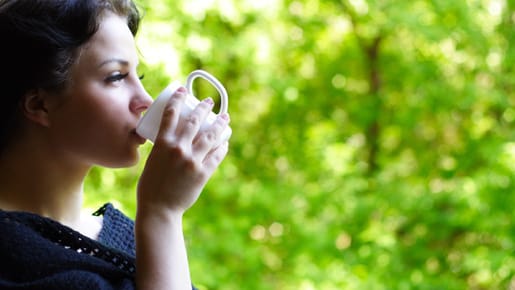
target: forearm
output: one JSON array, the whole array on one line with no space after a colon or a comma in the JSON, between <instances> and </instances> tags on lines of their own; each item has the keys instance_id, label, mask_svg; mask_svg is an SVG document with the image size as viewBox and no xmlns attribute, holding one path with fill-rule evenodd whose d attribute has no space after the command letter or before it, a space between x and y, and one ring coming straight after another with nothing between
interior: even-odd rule
<instances>
[{"instance_id":1,"label":"forearm","mask_svg":"<svg viewBox=\"0 0 515 290\"><path fill-rule=\"evenodd\" d=\"M165 106L157 137L138 184L138 210L136 220L136 282L138 290L183 290L192 289L186 249L182 229L182 214L195 203L207 182L228 152L228 142L218 145L219 137L228 125L229 119L228 114L220 114L212 124L202 130L200 127L214 106L212 99L208 98L201 102L179 123L179 118L182 105L186 98L187 92L185 88L179 88L170 98Z\"/></svg>"},{"instance_id":2,"label":"forearm","mask_svg":"<svg viewBox=\"0 0 515 290\"><path fill-rule=\"evenodd\" d=\"M191 289L191 281L187 256L182 227L182 214L166 212L145 211L138 211L135 230L136 234L136 282L138 290L145 290L149 289L156 290L164 289L169 290L180 290Z\"/></svg>"}]
</instances>

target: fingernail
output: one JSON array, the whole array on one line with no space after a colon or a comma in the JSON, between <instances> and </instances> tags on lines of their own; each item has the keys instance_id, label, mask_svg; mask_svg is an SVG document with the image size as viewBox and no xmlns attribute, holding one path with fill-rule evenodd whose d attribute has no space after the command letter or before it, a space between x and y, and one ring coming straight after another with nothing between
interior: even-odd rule
<instances>
[{"instance_id":1,"label":"fingernail","mask_svg":"<svg viewBox=\"0 0 515 290\"><path fill-rule=\"evenodd\" d=\"M207 98L206 99L205 97L204 102L210 105L211 106L215 105L214 104L214 102L212 98L210 97Z\"/></svg>"},{"instance_id":2,"label":"fingernail","mask_svg":"<svg viewBox=\"0 0 515 290\"><path fill-rule=\"evenodd\" d=\"M227 122L231 121L230 120L230 118L228 114L226 113L222 113L221 115L220 113L220 118L221 118Z\"/></svg>"},{"instance_id":3,"label":"fingernail","mask_svg":"<svg viewBox=\"0 0 515 290\"><path fill-rule=\"evenodd\" d=\"M181 88L180 86L177 90L177 92L183 93L186 93L187 92L186 88L181 86Z\"/></svg>"}]
</instances>

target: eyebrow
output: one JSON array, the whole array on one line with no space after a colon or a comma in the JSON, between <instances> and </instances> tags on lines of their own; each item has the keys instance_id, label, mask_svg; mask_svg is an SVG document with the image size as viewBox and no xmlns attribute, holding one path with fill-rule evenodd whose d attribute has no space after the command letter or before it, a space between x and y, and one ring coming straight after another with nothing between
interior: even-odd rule
<instances>
[{"instance_id":1,"label":"eyebrow","mask_svg":"<svg viewBox=\"0 0 515 290\"><path fill-rule=\"evenodd\" d=\"M113 59L109 59L105 61L104 61L98 65L99 68L103 66L115 62L113 63L118 63L124 66L128 66L129 64L129 62L125 60L116 58L111 58Z\"/></svg>"}]
</instances>

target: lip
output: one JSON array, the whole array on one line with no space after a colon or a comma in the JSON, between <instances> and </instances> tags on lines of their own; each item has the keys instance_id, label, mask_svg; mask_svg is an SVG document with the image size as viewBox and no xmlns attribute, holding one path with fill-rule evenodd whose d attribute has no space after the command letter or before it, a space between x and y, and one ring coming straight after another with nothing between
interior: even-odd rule
<instances>
[{"instance_id":1,"label":"lip","mask_svg":"<svg viewBox=\"0 0 515 290\"><path fill-rule=\"evenodd\" d=\"M143 137L139 135L136 131L136 129L134 129L130 131L131 135L132 136L136 139L137 143L142 144L144 144L146 142L146 138Z\"/></svg>"}]
</instances>

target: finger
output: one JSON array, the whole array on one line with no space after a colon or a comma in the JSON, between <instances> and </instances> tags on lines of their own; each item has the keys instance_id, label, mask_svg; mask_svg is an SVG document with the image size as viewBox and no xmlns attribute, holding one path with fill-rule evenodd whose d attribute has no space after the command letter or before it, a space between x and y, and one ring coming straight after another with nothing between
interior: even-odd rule
<instances>
[{"instance_id":1,"label":"finger","mask_svg":"<svg viewBox=\"0 0 515 290\"><path fill-rule=\"evenodd\" d=\"M177 130L177 137L179 138L179 142L186 144L191 145L194 138L200 130L201 125L205 120L214 105L214 101L210 98L206 98L196 106L194 110L188 115L184 118L179 120L179 126L180 126Z\"/></svg>"},{"instance_id":2,"label":"finger","mask_svg":"<svg viewBox=\"0 0 515 290\"><path fill-rule=\"evenodd\" d=\"M160 140L169 139L173 137L177 128L182 107L186 98L187 90L183 87L179 87L169 99L164 109L157 137L156 138L156 144Z\"/></svg>"},{"instance_id":3,"label":"finger","mask_svg":"<svg viewBox=\"0 0 515 290\"><path fill-rule=\"evenodd\" d=\"M192 151L200 156L204 156L217 144L221 142L220 138L222 133L227 126L229 122L229 116L225 113L217 116L215 120L212 125L200 131L196 136L193 141Z\"/></svg>"},{"instance_id":4,"label":"finger","mask_svg":"<svg viewBox=\"0 0 515 290\"><path fill-rule=\"evenodd\" d=\"M209 176L212 174L221 163L227 154L228 152L228 142L226 141L209 153L207 155L203 162L204 166L207 171Z\"/></svg>"}]
</instances>

